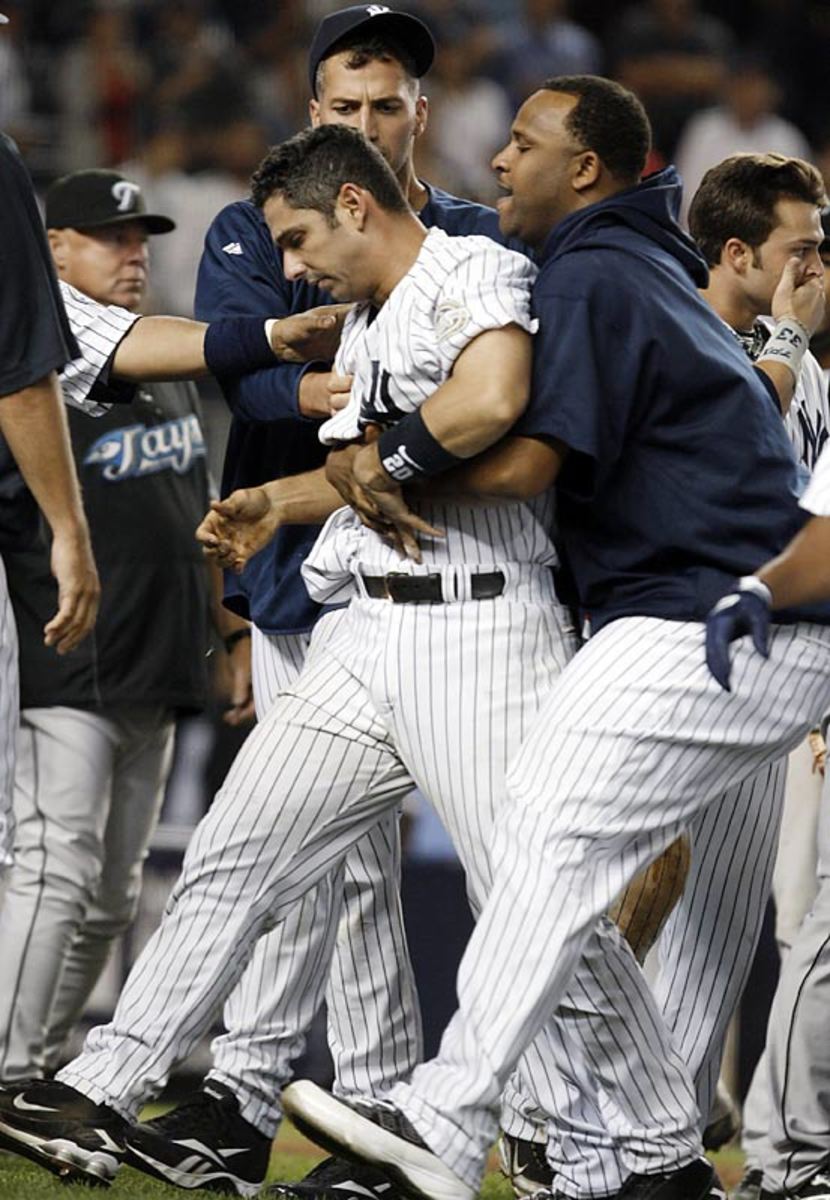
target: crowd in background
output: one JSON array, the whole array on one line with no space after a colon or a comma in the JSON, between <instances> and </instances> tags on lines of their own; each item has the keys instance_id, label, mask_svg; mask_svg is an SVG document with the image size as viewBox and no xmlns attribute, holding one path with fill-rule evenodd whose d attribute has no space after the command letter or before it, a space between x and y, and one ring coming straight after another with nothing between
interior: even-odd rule
<instances>
[{"instance_id":1,"label":"crowd in background","mask_svg":"<svg viewBox=\"0 0 830 1200\"><path fill-rule=\"evenodd\" d=\"M267 145L291 134L307 120L306 54L313 26L338 0L83 0L6 0L11 21L0 44L0 126L17 137L38 184L84 166L118 166L139 179L158 208L179 219L179 229L155 269L155 307L190 314L194 272L206 224L224 203L245 193L248 176ZM830 2L824 0L464 0L408 0L406 8L421 14L437 34L439 55L425 87L433 116L419 148L419 168L427 179L461 195L490 201L494 186L489 164L521 99L549 74L592 72L611 75L636 90L646 103L655 131L654 166L675 158L693 191L707 165L738 149L772 149L809 157L830 171Z\"/></svg>"}]
</instances>

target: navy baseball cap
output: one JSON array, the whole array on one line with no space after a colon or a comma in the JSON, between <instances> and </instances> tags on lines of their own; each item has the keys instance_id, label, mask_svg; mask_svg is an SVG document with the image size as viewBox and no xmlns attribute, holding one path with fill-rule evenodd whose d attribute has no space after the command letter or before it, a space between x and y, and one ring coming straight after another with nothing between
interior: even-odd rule
<instances>
[{"instance_id":1,"label":"navy baseball cap","mask_svg":"<svg viewBox=\"0 0 830 1200\"><path fill-rule=\"evenodd\" d=\"M50 186L45 197L45 221L47 228L69 228L80 229L107 226L138 220L145 225L149 233L158 234L170 232L177 227L170 217L147 212L140 186L114 171L101 169L78 170L59 179Z\"/></svg>"},{"instance_id":2,"label":"navy baseball cap","mask_svg":"<svg viewBox=\"0 0 830 1200\"><path fill-rule=\"evenodd\" d=\"M391 10L386 5L371 4L351 6L331 13L320 22L313 38L309 54L309 81L312 95L316 98L316 78L319 64L337 49L337 43L360 28L369 36L389 37L401 45L412 55L417 77L425 75L432 65L436 50L434 39L428 27L418 18L409 13Z\"/></svg>"}]
</instances>

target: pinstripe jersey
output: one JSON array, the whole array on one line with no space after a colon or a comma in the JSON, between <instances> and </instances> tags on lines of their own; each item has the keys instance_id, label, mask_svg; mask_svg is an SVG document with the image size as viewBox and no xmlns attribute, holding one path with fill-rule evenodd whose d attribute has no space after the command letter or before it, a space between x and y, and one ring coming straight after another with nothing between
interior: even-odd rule
<instances>
[{"instance_id":1,"label":"pinstripe jersey","mask_svg":"<svg viewBox=\"0 0 830 1200\"><path fill-rule=\"evenodd\" d=\"M117 305L104 305L79 291L64 281L60 281L61 292L72 329L81 352L79 357L66 364L61 374L61 381L65 400L74 407L79 408L94 416L101 416L110 405L98 402L97 394L99 381L106 383L108 364L119 344L141 316Z\"/></svg>"},{"instance_id":2,"label":"pinstripe jersey","mask_svg":"<svg viewBox=\"0 0 830 1200\"><path fill-rule=\"evenodd\" d=\"M785 427L793 444L797 459L809 472L813 471L820 453L830 434L830 414L828 410L827 384L821 367L814 355L808 351L803 360L792 400L784 420ZM756 361L762 352L774 323L771 318L760 318L750 331L733 330L752 361Z\"/></svg>"},{"instance_id":3,"label":"pinstripe jersey","mask_svg":"<svg viewBox=\"0 0 830 1200\"><path fill-rule=\"evenodd\" d=\"M800 501L801 507L814 515L823 516L830 516L830 447L826 444L818 459L810 482Z\"/></svg>"},{"instance_id":4,"label":"pinstripe jersey","mask_svg":"<svg viewBox=\"0 0 830 1200\"><path fill-rule=\"evenodd\" d=\"M415 409L446 380L459 353L481 331L515 324L531 332L530 291L536 270L528 260L481 237L450 238L437 228L429 231L415 265L398 283L377 315L371 305L358 305L347 320L334 369L355 375L350 404L321 428L321 437L328 441L353 439L368 420L388 426ZM550 537L553 515L550 491L527 503L474 505L417 500L417 513L446 533L445 538L420 537L424 565L502 566L509 564L555 565L556 558ZM301 570L310 593L318 601L347 599L352 592L351 575L419 569L372 531L363 526L351 509L341 509L330 517Z\"/></svg>"}]
</instances>

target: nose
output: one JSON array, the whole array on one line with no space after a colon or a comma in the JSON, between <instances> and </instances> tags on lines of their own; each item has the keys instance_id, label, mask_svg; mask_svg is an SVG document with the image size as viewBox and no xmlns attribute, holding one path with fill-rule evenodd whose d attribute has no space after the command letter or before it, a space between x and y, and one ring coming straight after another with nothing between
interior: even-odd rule
<instances>
[{"instance_id":1,"label":"nose","mask_svg":"<svg viewBox=\"0 0 830 1200\"><path fill-rule=\"evenodd\" d=\"M494 154L490 164L492 170L500 177L506 172L507 168L506 158L509 146L505 146Z\"/></svg>"},{"instance_id":2,"label":"nose","mask_svg":"<svg viewBox=\"0 0 830 1200\"><path fill-rule=\"evenodd\" d=\"M373 142L377 136L377 124L375 119L375 115L370 105L366 105L360 110L359 125L359 129L362 134L368 141Z\"/></svg>"},{"instance_id":3,"label":"nose","mask_svg":"<svg viewBox=\"0 0 830 1200\"><path fill-rule=\"evenodd\" d=\"M293 282L302 278L306 270L305 265L294 251L286 249L283 254L283 268L286 279Z\"/></svg>"},{"instance_id":4,"label":"nose","mask_svg":"<svg viewBox=\"0 0 830 1200\"><path fill-rule=\"evenodd\" d=\"M125 248L127 261L131 264L146 267L149 261L149 249L146 239L142 238L130 239Z\"/></svg>"}]
</instances>

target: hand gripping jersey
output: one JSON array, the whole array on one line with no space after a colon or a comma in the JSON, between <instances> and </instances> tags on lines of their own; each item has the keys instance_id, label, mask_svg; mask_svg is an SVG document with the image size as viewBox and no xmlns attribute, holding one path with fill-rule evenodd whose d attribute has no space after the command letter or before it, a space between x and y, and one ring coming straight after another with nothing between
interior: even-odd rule
<instances>
[{"instance_id":1,"label":"hand gripping jersey","mask_svg":"<svg viewBox=\"0 0 830 1200\"><path fill-rule=\"evenodd\" d=\"M350 404L321 428L321 439L331 443L355 438L369 421L389 426L421 405L448 378L458 354L482 331L514 324L532 333L530 293L536 270L526 258L480 237L450 238L437 229L428 234L416 261L379 311L363 303L348 316L335 368L355 376ZM444 538L421 538L424 561L433 564L555 563L555 555L550 540L552 514L549 493L528 504L513 503L492 507L418 501L418 512L447 533ZM341 509L329 519L302 569L310 594L319 601L344 601L352 593L352 577L362 563L378 573L413 569L414 565L360 523L351 509Z\"/></svg>"}]
</instances>

